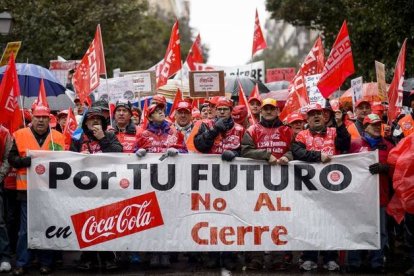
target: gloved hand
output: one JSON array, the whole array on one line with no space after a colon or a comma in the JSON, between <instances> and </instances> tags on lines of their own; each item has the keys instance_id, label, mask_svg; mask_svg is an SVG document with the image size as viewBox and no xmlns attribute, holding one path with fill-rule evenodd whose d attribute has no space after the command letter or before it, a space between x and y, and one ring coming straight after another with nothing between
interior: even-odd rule
<instances>
[{"instance_id":1,"label":"gloved hand","mask_svg":"<svg viewBox=\"0 0 414 276\"><path fill-rule=\"evenodd\" d=\"M214 125L214 129L218 132L225 132L227 130L226 125L224 121L226 119L221 118L217 120Z\"/></svg>"},{"instance_id":2,"label":"gloved hand","mask_svg":"<svg viewBox=\"0 0 414 276\"><path fill-rule=\"evenodd\" d=\"M236 157L236 153L230 150L226 150L222 153L221 158L222 156L222 160L227 161L231 161Z\"/></svg>"},{"instance_id":3,"label":"gloved hand","mask_svg":"<svg viewBox=\"0 0 414 276\"><path fill-rule=\"evenodd\" d=\"M173 157L177 155L178 155L178 150L175 148L168 148L166 152L169 157Z\"/></svg>"},{"instance_id":4,"label":"gloved hand","mask_svg":"<svg viewBox=\"0 0 414 276\"><path fill-rule=\"evenodd\" d=\"M25 156L27 157L23 157L21 160L23 166L26 167L30 167L31 165L31 158L33 157L29 156Z\"/></svg>"},{"instance_id":5,"label":"gloved hand","mask_svg":"<svg viewBox=\"0 0 414 276\"><path fill-rule=\"evenodd\" d=\"M147 152L146 149L142 148L141 148L139 149L135 152L135 153L137 157L141 158L145 156Z\"/></svg>"},{"instance_id":6,"label":"gloved hand","mask_svg":"<svg viewBox=\"0 0 414 276\"><path fill-rule=\"evenodd\" d=\"M389 165L380 163L375 163L369 166L369 170L371 174L377 174L382 173L387 174L389 171Z\"/></svg>"}]
</instances>

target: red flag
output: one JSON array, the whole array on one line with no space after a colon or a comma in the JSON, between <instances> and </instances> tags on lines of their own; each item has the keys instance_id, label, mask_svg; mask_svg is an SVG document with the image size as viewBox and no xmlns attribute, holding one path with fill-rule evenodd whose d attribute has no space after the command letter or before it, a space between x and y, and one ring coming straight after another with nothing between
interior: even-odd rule
<instances>
[{"instance_id":1,"label":"red flag","mask_svg":"<svg viewBox=\"0 0 414 276\"><path fill-rule=\"evenodd\" d=\"M181 64L180 41L179 32L178 19L173 26L168 47L166 52L162 66L161 72L158 80L157 87L164 86L167 82L168 78L174 74L181 69Z\"/></svg>"},{"instance_id":2,"label":"red flag","mask_svg":"<svg viewBox=\"0 0 414 276\"><path fill-rule=\"evenodd\" d=\"M36 106L43 106L49 108L49 106L47 100L45 88L44 84L44 80L42 79L41 78L39 89L38 98L34 101L32 105L32 109Z\"/></svg>"},{"instance_id":3,"label":"red flag","mask_svg":"<svg viewBox=\"0 0 414 276\"><path fill-rule=\"evenodd\" d=\"M405 66L406 44L407 39L405 39L400 51L395 67L393 79L388 90L389 107L388 110L388 119L391 123L397 116L397 109L402 106L403 91L403 87Z\"/></svg>"},{"instance_id":4,"label":"red flag","mask_svg":"<svg viewBox=\"0 0 414 276\"><path fill-rule=\"evenodd\" d=\"M183 101L182 94L181 90L178 88L173 102L172 106L170 110L169 119L173 122L175 121L174 114L179 102Z\"/></svg>"},{"instance_id":5,"label":"red flag","mask_svg":"<svg viewBox=\"0 0 414 276\"><path fill-rule=\"evenodd\" d=\"M82 59L73 76L73 84L77 94L82 103L84 103L89 94L95 89L99 86L100 79L100 75L106 74L106 69L103 46L100 25L98 24L96 31L95 36L86 53Z\"/></svg>"},{"instance_id":6,"label":"red flag","mask_svg":"<svg viewBox=\"0 0 414 276\"><path fill-rule=\"evenodd\" d=\"M63 134L65 137L65 143L68 148L71 144L72 140L72 136L73 132L77 129L78 125L74 114L71 107L70 107L68 111L67 119L66 120L66 124L64 129Z\"/></svg>"},{"instance_id":7,"label":"red flag","mask_svg":"<svg viewBox=\"0 0 414 276\"><path fill-rule=\"evenodd\" d=\"M252 56L258 51L267 48L267 45L264 37L262 31L259 20L257 8L256 11L255 17L254 34L253 39Z\"/></svg>"},{"instance_id":8,"label":"red flag","mask_svg":"<svg viewBox=\"0 0 414 276\"><path fill-rule=\"evenodd\" d=\"M336 90L340 87L346 78L354 73L354 67L352 54L351 43L348 32L346 21L344 21L342 26L333 46L329 56L326 62L320 79L317 85L322 95L327 98Z\"/></svg>"},{"instance_id":9,"label":"red flag","mask_svg":"<svg viewBox=\"0 0 414 276\"><path fill-rule=\"evenodd\" d=\"M0 86L0 123L5 127L9 129L10 133L12 133L19 128L22 123L22 115L19 108L18 99L20 95L20 90L16 68L13 52L10 56L6 70L3 76L3 79Z\"/></svg>"},{"instance_id":10,"label":"red flag","mask_svg":"<svg viewBox=\"0 0 414 276\"><path fill-rule=\"evenodd\" d=\"M325 60L324 62L324 50L321 37L318 37L315 42L314 45L308 54L303 63L301 66L301 69L305 77L306 76L323 73L322 72L324 67Z\"/></svg>"},{"instance_id":11,"label":"red flag","mask_svg":"<svg viewBox=\"0 0 414 276\"><path fill-rule=\"evenodd\" d=\"M238 82L239 89L238 92L239 101L239 105L243 105L247 108L248 116L249 117L251 122L256 123L256 119L253 115L250 108L250 105L249 105L246 97L244 91L240 82Z\"/></svg>"},{"instance_id":12,"label":"red flag","mask_svg":"<svg viewBox=\"0 0 414 276\"><path fill-rule=\"evenodd\" d=\"M262 99L261 98L259 92L258 84L256 83L253 89L250 94L249 99L252 98Z\"/></svg>"},{"instance_id":13,"label":"red flag","mask_svg":"<svg viewBox=\"0 0 414 276\"><path fill-rule=\"evenodd\" d=\"M195 71L195 67L194 63L202 63L204 62L202 50L201 45L201 38L199 33L198 35L193 43L191 48L188 54L186 61L191 71Z\"/></svg>"},{"instance_id":14,"label":"red flag","mask_svg":"<svg viewBox=\"0 0 414 276\"><path fill-rule=\"evenodd\" d=\"M286 119L288 115L299 110L302 107L309 104L309 99L307 93L304 77L300 68L299 70L289 87L289 93L284 107L282 111L279 116L282 121Z\"/></svg>"},{"instance_id":15,"label":"red flag","mask_svg":"<svg viewBox=\"0 0 414 276\"><path fill-rule=\"evenodd\" d=\"M199 99L197 98L193 98L192 105L192 109L197 108L198 110L199 106Z\"/></svg>"},{"instance_id":16,"label":"red flag","mask_svg":"<svg viewBox=\"0 0 414 276\"><path fill-rule=\"evenodd\" d=\"M145 99L143 110L141 116L141 121L140 119L141 125L141 127L144 131L147 128L148 124L148 99Z\"/></svg>"}]
</instances>

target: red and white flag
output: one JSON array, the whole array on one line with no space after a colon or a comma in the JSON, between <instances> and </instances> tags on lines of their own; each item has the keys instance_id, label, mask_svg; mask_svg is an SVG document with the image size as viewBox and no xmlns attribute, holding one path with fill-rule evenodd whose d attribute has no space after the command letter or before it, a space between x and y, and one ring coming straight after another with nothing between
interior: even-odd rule
<instances>
[{"instance_id":1,"label":"red and white flag","mask_svg":"<svg viewBox=\"0 0 414 276\"><path fill-rule=\"evenodd\" d=\"M318 74L322 73L324 66L325 61L324 60L324 48L323 46L321 37L318 37L315 42L314 45L308 54L301 66L301 69L304 76L306 76Z\"/></svg>"},{"instance_id":2,"label":"red and white flag","mask_svg":"<svg viewBox=\"0 0 414 276\"><path fill-rule=\"evenodd\" d=\"M240 82L238 82L239 89L238 92L239 101L239 105L244 105L247 109L249 120L250 121L254 123L256 123L256 119L253 115L250 108L250 105L249 105L246 97L242 86Z\"/></svg>"},{"instance_id":3,"label":"red and white flag","mask_svg":"<svg viewBox=\"0 0 414 276\"><path fill-rule=\"evenodd\" d=\"M177 107L179 102L183 101L182 93L180 89L178 88L176 93L174 99L171 109L170 108L169 118L171 122L174 122L175 120L174 115L175 117L175 111Z\"/></svg>"},{"instance_id":4,"label":"red and white flag","mask_svg":"<svg viewBox=\"0 0 414 276\"><path fill-rule=\"evenodd\" d=\"M66 146L70 146L72 141L72 136L75 130L77 129L78 125L74 114L71 107L70 107L68 111L67 119L66 120L66 124L64 129L63 134L65 137L65 142Z\"/></svg>"},{"instance_id":5,"label":"red and white flag","mask_svg":"<svg viewBox=\"0 0 414 276\"><path fill-rule=\"evenodd\" d=\"M204 63L203 55L201 45L201 38L199 33L193 43L191 48L186 59L186 61L190 70L193 71L196 69L194 62L195 63Z\"/></svg>"},{"instance_id":6,"label":"red and white flag","mask_svg":"<svg viewBox=\"0 0 414 276\"><path fill-rule=\"evenodd\" d=\"M250 94L249 99L252 98L256 98L260 100L261 98L259 92L258 84L256 83L253 89Z\"/></svg>"},{"instance_id":7,"label":"red and white flag","mask_svg":"<svg viewBox=\"0 0 414 276\"><path fill-rule=\"evenodd\" d=\"M327 98L335 91L340 87L346 78L354 73L354 69L353 58L352 54L351 43L348 32L346 21L344 21L327 60L325 64L324 68L319 81L317 85L322 95Z\"/></svg>"},{"instance_id":8,"label":"red and white flag","mask_svg":"<svg viewBox=\"0 0 414 276\"><path fill-rule=\"evenodd\" d=\"M76 92L81 102L84 103L91 92L99 86L100 80L100 75L106 75L106 69L104 52L102 39L100 25L98 24L96 31L95 36L86 53L82 59L73 76L73 84Z\"/></svg>"},{"instance_id":9,"label":"red and white flag","mask_svg":"<svg viewBox=\"0 0 414 276\"><path fill-rule=\"evenodd\" d=\"M304 77L301 70L300 68L298 72L292 82L289 86L289 92L288 97L282 111L279 116L282 121L286 119L288 115L294 112L297 112L300 108L309 104L309 100L306 88Z\"/></svg>"},{"instance_id":10,"label":"red and white flag","mask_svg":"<svg viewBox=\"0 0 414 276\"><path fill-rule=\"evenodd\" d=\"M257 51L267 48L267 44L266 42L261 28L257 9L256 10L255 18L254 33L253 40L252 53L252 57Z\"/></svg>"},{"instance_id":11,"label":"red and white flag","mask_svg":"<svg viewBox=\"0 0 414 276\"><path fill-rule=\"evenodd\" d=\"M403 87L405 67L406 45L407 39L405 39L400 51L395 67L393 79L388 90L389 107L388 110L388 117L390 124L397 116L397 109L402 106L403 92Z\"/></svg>"},{"instance_id":12,"label":"red and white flag","mask_svg":"<svg viewBox=\"0 0 414 276\"><path fill-rule=\"evenodd\" d=\"M20 94L20 90L16 68L13 52L10 56L7 67L3 76L2 81L0 85L0 123L5 127L12 133L19 128L22 123L22 115L20 111L18 101Z\"/></svg>"},{"instance_id":13,"label":"red and white flag","mask_svg":"<svg viewBox=\"0 0 414 276\"><path fill-rule=\"evenodd\" d=\"M181 54L180 45L179 28L178 19L173 26L168 47L166 51L159 78L158 77L157 88L162 86L166 84L169 77L178 72L181 68Z\"/></svg>"}]
</instances>

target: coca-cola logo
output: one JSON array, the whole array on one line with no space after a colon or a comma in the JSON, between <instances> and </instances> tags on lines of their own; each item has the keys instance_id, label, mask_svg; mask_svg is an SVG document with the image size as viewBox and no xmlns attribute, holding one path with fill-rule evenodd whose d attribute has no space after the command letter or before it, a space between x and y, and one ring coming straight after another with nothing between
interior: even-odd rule
<instances>
[{"instance_id":1,"label":"coca-cola logo","mask_svg":"<svg viewBox=\"0 0 414 276\"><path fill-rule=\"evenodd\" d=\"M84 212L73 215L71 217L79 245L80 249L132 234L156 227L164 224L155 192L149 193L121 201Z\"/></svg>"}]
</instances>

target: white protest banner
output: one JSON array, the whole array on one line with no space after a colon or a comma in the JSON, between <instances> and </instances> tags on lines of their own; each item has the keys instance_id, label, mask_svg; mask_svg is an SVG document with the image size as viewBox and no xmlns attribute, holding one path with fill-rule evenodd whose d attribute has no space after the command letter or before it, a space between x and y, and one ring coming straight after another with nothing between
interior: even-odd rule
<instances>
[{"instance_id":1,"label":"white protest banner","mask_svg":"<svg viewBox=\"0 0 414 276\"><path fill-rule=\"evenodd\" d=\"M131 79L132 79L134 90L135 96L137 92L139 96L139 97L144 96L156 95L156 85L155 87L156 80L155 71L131 71L129 72L120 72L120 77L127 77Z\"/></svg>"},{"instance_id":2,"label":"white protest banner","mask_svg":"<svg viewBox=\"0 0 414 276\"><path fill-rule=\"evenodd\" d=\"M160 161L160 154L151 154L139 160L134 154L113 153L88 155L69 152L29 151L28 155L32 157L32 163L28 171L28 246L34 249L119 251L240 251L337 250L378 249L380 245L379 222L379 177L369 173L368 165L378 162L378 152L336 156L328 163L308 163L293 161L287 166L270 166L266 162L237 158L232 162L223 162L219 155L196 154L179 155Z\"/></svg>"},{"instance_id":3,"label":"white protest banner","mask_svg":"<svg viewBox=\"0 0 414 276\"><path fill-rule=\"evenodd\" d=\"M264 83L265 81L265 66L264 61L259 61L251 63L245 65L235 66L220 66L210 65L202 63L194 63L197 71L220 71L220 70L224 71L225 77L235 76L246 77L250 77L260 81Z\"/></svg>"},{"instance_id":4,"label":"white protest banner","mask_svg":"<svg viewBox=\"0 0 414 276\"><path fill-rule=\"evenodd\" d=\"M131 102L136 102L138 99L138 94L134 94L134 85L132 77L120 77L116 78L110 78L106 80L101 79L100 83L98 87L94 92L98 95L96 98L102 100L106 100L111 103L115 103L119 100L127 100ZM109 90L109 95L108 93Z\"/></svg>"},{"instance_id":5,"label":"white protest banner","mask_svg":"<svg viewBox=\"0 0 414 276\"><path fill-rule=\"evenodd\" d=\"M320 78L321 74L315 74L317 75L304 76L305 81L306 85L306 89L309 97L310 104L314 104L318 103L319 104L323 107L325 106L326 100L320 92L317 86L317 84Z\"/></svg>"},{"instance_id":6,"label":"white protest banner","mask_svg":"<svg viewBox=\"0 0 414 276\"><path fill-rule=\"evenodd\" d=\"M353 103L354 108L355 107L355 103L363 97L362 92L363 94L363 81L362 76L357 78L351 79L351 85L353 93L352 99Z\"/></svg>"}]
</instances>

